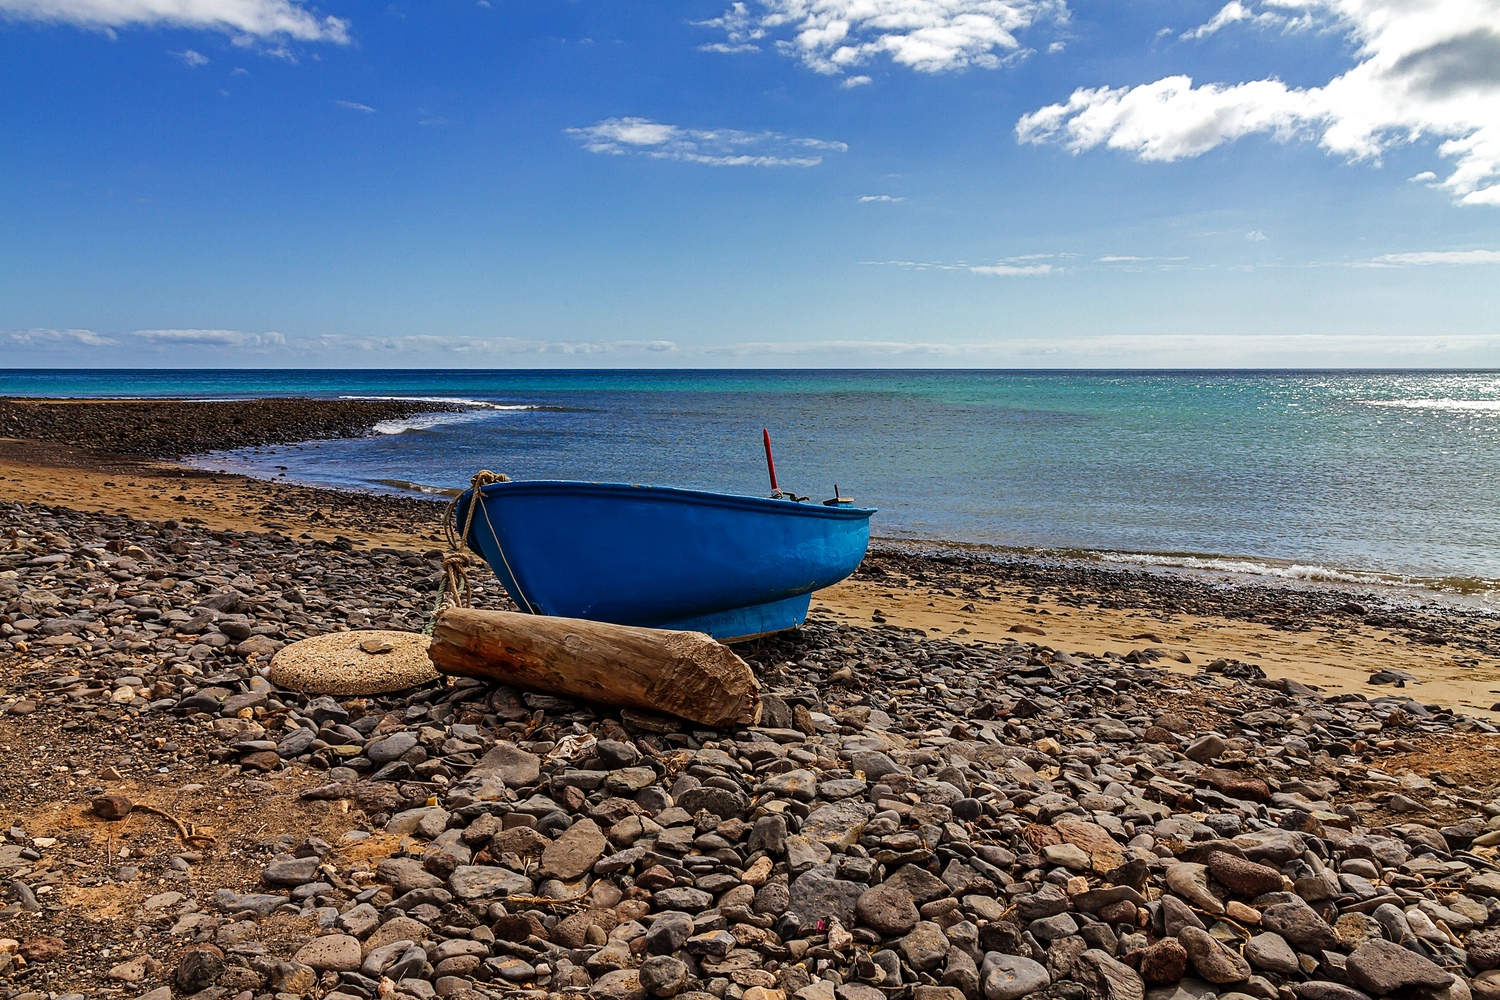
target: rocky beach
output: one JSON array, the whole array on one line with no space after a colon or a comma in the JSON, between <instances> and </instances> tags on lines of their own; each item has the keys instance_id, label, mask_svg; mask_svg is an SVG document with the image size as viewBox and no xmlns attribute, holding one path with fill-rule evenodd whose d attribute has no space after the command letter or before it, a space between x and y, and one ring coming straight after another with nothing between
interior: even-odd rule
<instances>
[{"instance_id":1,"label":"rocky beach","mask_svg":"<svg viewBox=\"0 0 1500 1000\"><path fill-rule=\"evenodd\" d=\"M257 424L248 404L65 404L22 403L1 407L0 603L0 997L408 998L459 997L739 1000L1459 1000L1500 998L1500 731L1490 720L1500 643L1493 616L1407 595L1239 584L1129 569L880 548L793 633L735 647L758 674L765 711L759 726L725 731L465 679L379 696L308 695L272 684L267 663L286 642L341 630L424 628L440 582L439 504L221 477L171 462L196 451L364 431L389 415L373 403L280 409L284 422ZM195 427L134 446L89 430L124 419ZM476 606L509 607L493 578L475 574Z\"/></svg>"}]
</instances>

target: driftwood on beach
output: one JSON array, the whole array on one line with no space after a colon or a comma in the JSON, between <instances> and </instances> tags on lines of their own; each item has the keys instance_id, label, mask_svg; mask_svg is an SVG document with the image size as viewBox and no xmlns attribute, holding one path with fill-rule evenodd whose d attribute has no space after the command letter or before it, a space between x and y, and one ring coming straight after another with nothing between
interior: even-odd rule
<instances>
[{"instance_id":1,"label":"driftwood on beach","mask_svg":"<svg viewBox=\"0 0 1500 1000\"><path fill-rule=\"evenodd\" d=\"M668 714L715 727L756 724L762 715L758 684L748 665L731 650L703 634L625 626L581 620L449 607L438 614L428 655L442 673L494 679L524 689Z\"/></svg>"}]
</instances>

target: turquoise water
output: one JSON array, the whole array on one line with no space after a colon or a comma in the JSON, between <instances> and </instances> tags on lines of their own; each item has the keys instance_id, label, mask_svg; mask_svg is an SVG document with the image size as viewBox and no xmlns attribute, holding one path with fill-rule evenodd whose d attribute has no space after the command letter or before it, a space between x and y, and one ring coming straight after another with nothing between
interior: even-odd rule
<instances>
[{"instance_id":1,"label":"turquoise water","mask_svg":"<svg viewBox=\"0 0 1500 1000\"><path fill-rule=\"evenodd\" d=\"M398 483L459 487L481 466L522 478L560 478L658 483L755 494L768 492L759 431L771 428L782 486L822 501L834 490L879 508L878 534L1028 548L1082 549L1117 558L1312 579L1366 579L1377 573L1479 587L1500 580L1500 372L1204 372L738 371L662 372L288 371L240 372L0 371L0 394L92 396L165 395L217 398L296 393L323 396L411 396L466 400L468 410L385 426L369 438L215 455L199 460L206 466L305 482L372 488Z\"/></svg>"}]
</instances>

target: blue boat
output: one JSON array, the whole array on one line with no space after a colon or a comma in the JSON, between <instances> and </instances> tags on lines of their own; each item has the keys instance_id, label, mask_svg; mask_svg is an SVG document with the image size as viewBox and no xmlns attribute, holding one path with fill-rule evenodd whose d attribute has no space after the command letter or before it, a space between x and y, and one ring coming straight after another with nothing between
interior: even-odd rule
<instances>
[{"instance_id":1,"label":"blue boat","mask_svg":"<svg viewBox=\"0 0 1500 1000\"><path fill-rule=\"evenodd\" d=\"M701 631L723 641L742 640L795 627L805 621L812 593L852 575L866 554L873 511L839 500L821 504L664 487L561 481L498 482L465 491L454 506L457 531L468 525L467 546L481 554L519 607L534 613L665 629ZM479 502L471 520L469 511L477 491Z\"/></svg>"}]
</instances>

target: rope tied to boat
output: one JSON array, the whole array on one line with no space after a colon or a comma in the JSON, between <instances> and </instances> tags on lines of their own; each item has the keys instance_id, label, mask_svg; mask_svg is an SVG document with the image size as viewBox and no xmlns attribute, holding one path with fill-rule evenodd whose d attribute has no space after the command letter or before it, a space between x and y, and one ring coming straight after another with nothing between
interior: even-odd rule
<instances>
[{"instance_id":1,"label":"rope tied to boat","mask_svg":"<svg viewBox=\"0 0 1500 1000\"><path fill-rule=\"evenodd\" d=\"M462 532L457 531L456 510L464 494L454 497L445 508L443 516L444 529L448 547L442 558L442 573L431 620L424 630L425 635L431 636L437 615L446 604L465 608L470 607L472 590L467 570L473 565L473 558L466 550L476 511L482 507L479 491L482 487L511 480L506 474L481 469L470 479L471 498Z\"/></svg>"}]
</instances>

